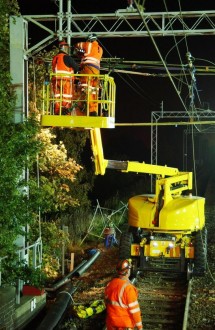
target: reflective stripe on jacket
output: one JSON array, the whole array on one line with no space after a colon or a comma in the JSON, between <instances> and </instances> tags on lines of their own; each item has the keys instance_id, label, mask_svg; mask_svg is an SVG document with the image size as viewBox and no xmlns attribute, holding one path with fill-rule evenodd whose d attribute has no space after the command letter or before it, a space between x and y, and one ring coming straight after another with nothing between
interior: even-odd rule
<instances>
[{"instance_id":1,"label":"reflective stripe on jacket","mask_svg":"<svg viewBox=\"0 0 215 330\"><path fill-rule=\"evenodd\" d=\"M107 311L107 317L106 321L110 326L115 327L133 328L136 327L139 329L142 329L141 314L138 301L138 293L136 288L132 284L129 280L121 278L115 278L109 282L105 289L105 299Z\"/></svg>"},{"instance_id":2,"label":"reflective stripe on jacket","mask_svg":"<svg viewBox=\"0 0 215 330\"><path fill-rule=\"evenodd\" d=\"M82 58L81 59L81 66L85 65L86 64L92 64L97 67L96 68L100 69L100 61L103 54L103 50L99 45L97 41L92 41L94 42L83 42L77 43L75 47L79 49L84 51L84 54Z\"/></svg>"},{"instance_id":3,"label":"reflective stripe on jacket","mask_svg":"<svg viewBox=\"0 0 215 330\"><path fill-rule=\"evenodd\" d=\"M54 73L67 74L68 72L70 73L74 73L74 69L71 67L66 66L64 62L64 58L65 54L64 53L60 53L55 56L54 57L52 61L52 69Z\"/></svg>"}]
</instances>

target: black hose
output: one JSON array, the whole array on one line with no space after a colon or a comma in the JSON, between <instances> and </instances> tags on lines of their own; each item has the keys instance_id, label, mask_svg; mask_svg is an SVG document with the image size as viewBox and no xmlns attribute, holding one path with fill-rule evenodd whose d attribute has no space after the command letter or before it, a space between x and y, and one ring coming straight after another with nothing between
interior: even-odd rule
<instances>
[{"instance_id":1,"label":"black hose","mask_svg":"<svg viewBox=\"0 0 215 330\"><path fill-rule=\"evenodd\" d=\"M58 324L62 318L69 304L71 303L72 299L72 294L76 291L77 287L73 287L71 283L68 283L64 288L57 296L55 303L49 309L47 314L40 325L37 328L37 330L51 330L55 328Z\"/></svg>"},{"instance_id":2,"label":"black hose","mask_svg":"<svg viewBox=\"0 0 215 330\"><path fill-rule=\"evenodd\" d=\"M76 274L79 269L80 268L85 264L87 263L87 260L83 260L75 269L68 274L62 279L60 280L51 287L49 288L50 287L45 288L45 291L50 292L56 291L57 289L70 281L70 277L71 277L75 274Z\"/></svg>"},{"instance_id":3,"label":"black hose","mask_svg":"<svg viewBox=\"0 0 215 330\"><path fill-rule=\"evenodd\" d=\"M98 250L97 250L90 259L89 259L87 263L86 263L81 267L74 273L74 276L81 276L91 265L98 257L100 255L100 251Z\"/></svg>"},{"instance_id":4,"label":"black hose","mask_svg":"<svg viewBox=\"0 0 215 330\"><path fill-rule=\"evenodd\" d=\"M72 300L72 294L76 291L77 287L73 287L71 283L67 283L63 289L57 296L55 303L51 306L42 322L37 329L38 330L53 330L58 324L62 318L69 304ZM73 276L79 276L91 266L93 262L97 259L100 254L100 250L97 250L89 260L80 264L80 268L79 265L72 273ZM70 276L71 278L71 273L66 276Z\"/></svg>"}]
</instances>

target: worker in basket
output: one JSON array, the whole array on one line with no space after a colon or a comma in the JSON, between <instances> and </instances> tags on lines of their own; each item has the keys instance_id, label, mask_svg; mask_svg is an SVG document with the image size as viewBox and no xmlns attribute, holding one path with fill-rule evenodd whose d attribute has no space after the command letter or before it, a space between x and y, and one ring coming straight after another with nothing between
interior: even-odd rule
<instances>
[{"instance_id":1,"label":"worker in basket","mask_svg":"<svg viewBox=\"0 0 215 330\"><path fill-rule=\"evenodd\" d=\"M64 41L59 42L59 51L57 55L55 55L52 61L52 71L57 75L52 78L52 85L54 97L54 112L56 115L61 114L68 114L70 109L72 105L72 101L74 93L74 76L71 76L71 74L77 73L79 68L77 63L74 60L69 54L69 45Z\"/></svg>"},{"instance_id":2,"label":"worker in basket","mask_svg":"<svg viewBox=\"0 0 215 330\"><path fill-rule=\"evenodd\" d=\"M113 278L107 285L105 289L106 316L106 324L107 330L123 330L136 329L140 330L143 329L141 318L141 314L139 305L138 300L138 294L137 290L134 286L129 280L131 269L131 264L130 260L120 260L117 265L116 269L117 273L117 277Z\"/></svg>"},{"instance_id":3,"label":"worker in basket","mask_svg":"<svg viewBox=\"0 0 215 330\"><path fill-rule=\"evenodd\" d=\"M96 34L91 33L87 38L86 42L81 42L77 43L74 47L74 54L81 58L80 69L80 74L94 75L91 77L84 76L80 78L80 98L79 107L84 111L86 110L86 106L87 100L89 103L89 114L92 116L98 116L98 108L99 86L99 79L95 76L100 74L100 63L103 53L103 49L98 43Z\"/></svg>"}]
</instances>

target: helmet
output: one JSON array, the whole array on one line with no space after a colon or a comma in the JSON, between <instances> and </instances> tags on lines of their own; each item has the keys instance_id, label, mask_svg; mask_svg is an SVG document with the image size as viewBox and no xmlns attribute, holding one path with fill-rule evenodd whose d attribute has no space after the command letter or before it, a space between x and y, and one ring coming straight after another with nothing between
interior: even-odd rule
<instances>
[{"instance_id":1,"label":"helmet","mask_svg":"<svg viewBox=\"0 0 215 330\"><path fill-rule=\"evenodd\" d=\"M59 44L59 49L68 54L69 52L69 44L64 41L61 41Z\"/></svg>"},{"instance_id":2,"label":"helmet","mask_svg":"<svg viewBox=\"0 0 215 330\"><path fill-rule=\"evenodd\" d=\"M120 260L117 265L116 269L118 274L121 275L126 275L128 272L130 268L131 270L131 264L129 260Z\"/></svg>"},{"instance_id":3,"label":"helmet","mask_svg":"<svg viewBox=\"0 0 215 330\"><path fill-rule=\"evenodd\" d=\"M97 38L96 34L92 33L89 35L88 34L87 41L88 41L92 42L96 40L97 40Z\"/></svg>"}]
</instances>

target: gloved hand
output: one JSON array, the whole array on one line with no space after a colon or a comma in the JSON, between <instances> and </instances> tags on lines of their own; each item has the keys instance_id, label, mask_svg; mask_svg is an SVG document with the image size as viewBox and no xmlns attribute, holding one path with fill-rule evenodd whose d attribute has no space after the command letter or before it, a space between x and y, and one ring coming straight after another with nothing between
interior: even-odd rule
<instances>
[{"instance_id":1,"label":"gloved hand","mask_svg":"<svg viewBox=\"0 0 215 330\"><path fill-rule=\"evenodd\" d=\"M74 80L74 84L77 85L81 84L80 83L79 77L78 79L77 76Z\"/></svg>"},{"instance_id":2,"label":"gloved hand","mask_svg":"<svg viewBox=\"0 0 215 330\"><path fill-rule=\"evenodd\" d=\"M83 57L85 51L82 49L75 47L73 51L73 55L79 57Z\"/></svg>"}]
</instances>

